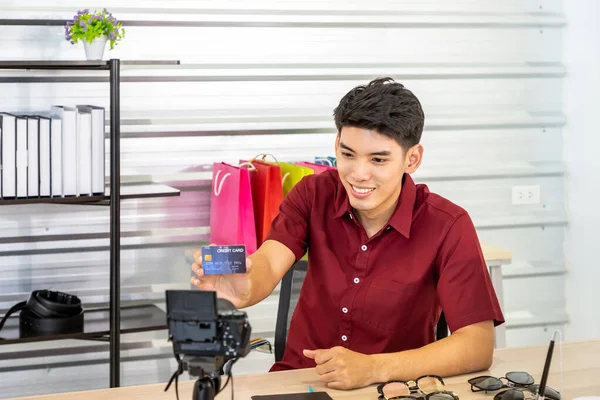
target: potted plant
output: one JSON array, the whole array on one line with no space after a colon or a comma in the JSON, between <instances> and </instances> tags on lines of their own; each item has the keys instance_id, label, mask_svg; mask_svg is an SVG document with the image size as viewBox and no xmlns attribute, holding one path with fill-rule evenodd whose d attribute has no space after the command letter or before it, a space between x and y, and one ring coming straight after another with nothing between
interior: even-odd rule
<instances>
[{"instance_id":1,"label":"potted plant","mask_svg":"<svg viewBox=\"0 0 600 400\"><path fill-rule=\"evenodd\" d=\"M103 56L107 41L110 42L111 51L117 43L124 37L125 31L121 23L105 9L91 13L88 9L84 9L77 12L73 19L67 22L64 28L66 40L72 44L76 44L81 40L83 43L87 60L101 60Z\"/></svg>"}]
</instances>

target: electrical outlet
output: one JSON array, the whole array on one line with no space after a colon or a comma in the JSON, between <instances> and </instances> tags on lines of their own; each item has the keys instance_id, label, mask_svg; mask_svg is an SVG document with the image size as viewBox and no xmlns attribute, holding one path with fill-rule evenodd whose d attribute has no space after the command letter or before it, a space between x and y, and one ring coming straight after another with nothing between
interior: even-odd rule
<instances>
[{"instance_id":1,"label":"electrical outlet","mask_svg":"<svg viewBox=\"0 0 600 400\"><path fill-rule=\"evenodd\" d=\"M513 186L512 191L512 204L516 205L527 204L540 204L540 185L531 185L529 186Z\"/></svg>"}]
</instances>

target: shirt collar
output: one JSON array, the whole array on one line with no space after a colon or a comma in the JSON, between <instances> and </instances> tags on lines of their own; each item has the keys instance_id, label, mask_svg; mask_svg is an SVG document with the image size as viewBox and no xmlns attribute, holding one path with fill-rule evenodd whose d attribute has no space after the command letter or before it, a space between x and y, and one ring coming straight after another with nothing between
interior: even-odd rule
<instances>
[{"instance_id":1,"label":"shirt collar","mask_svg":"<svg viewBox=\"0 0 600 400\"><path fill-rule=\"evenodd\" d=\"M403 179L402 188L398 202L394 211L387 224L407 238L409 239L412 222L413 211L416 198L416 186L411 176L405 173ZM352 209L345 189L338 175L338 189L335 200L335 210L334 217L339 218L343 216L352 214Z\"/></svg>"}]
</instances>

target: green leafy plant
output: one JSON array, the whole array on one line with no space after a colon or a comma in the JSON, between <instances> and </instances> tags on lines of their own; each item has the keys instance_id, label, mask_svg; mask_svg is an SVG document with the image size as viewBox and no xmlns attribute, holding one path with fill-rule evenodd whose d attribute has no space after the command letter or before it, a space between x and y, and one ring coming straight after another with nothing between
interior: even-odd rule
<instances>
[{"instance_id":1,"label":"green leafy plant","mask_svg":"<svg viewBox=\"0 0 600 400\"><path fill-rule=\"evenodd\" d=\"M110 49L112 50L119 40L124 39L125 31L120 22L105 9L101 11L97 11L90 13L88 9L84 9L77 12L73 19L66 22L65 28L65 34L66 40L73 44L78 43L79 40L86 41L91 44L93 40L105 35L110 43Z\"/></svg>"}]
</instances>

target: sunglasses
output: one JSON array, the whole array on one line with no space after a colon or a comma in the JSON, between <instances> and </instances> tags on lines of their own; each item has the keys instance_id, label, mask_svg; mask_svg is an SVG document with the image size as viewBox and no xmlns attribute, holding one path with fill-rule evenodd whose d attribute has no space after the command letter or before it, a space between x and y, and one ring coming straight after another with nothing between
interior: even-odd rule
<instances>
[{"instance_id":1,"label":"sunglasses","mask_svg":"<svg viewBox=\"0 0 600 400\"><path fill-rule=\"evenodd\" d=\"M537 399L537 390L539 387L539 385L532 385L537 387L535 390L530 387L524 389L531 391L534 396L530 397L526 397L524 392L520 389L511 389L500 392L494 396L493 400L530 400ZM547 399L557 400L561 399L560 394L547 386L543 397Z\"/></svg>"},{"instance_id":2,"label":"sunglasses","mask_svg":"<svg viewBox=\"0 0 600 400\"><path fill-rule=\"evenodd\" d=\"M445 386L442 377L435 375L426 375L420 377L414 381L391 381L380 385L376 388L379 394L378 400L397 400L406 399L415 400L419 399L432 400L459 400L458 396L452 392L444 390ZM421 392L416 395L415 392Z\"/></svg>"},{"instance_id":3,"label":"sunglasses","mask_svg":"<svg viewBox=\"0 0 600 400\"><path fill-rule=\"evenodd\" d=\"M525 400L525 395L521 389L524 389L537 395L539 388L539 384L535 384L534 378L526 372L517 371L507 373L505 377L499 378L488 376L480 376L467 380L471 385L471 390L474 392L483 391L487 392L503 389L510 389L501 392L495 395L493 400ZM547 386L544 394L546 398L553 400L560 400L561 396L559 392ZM508 383L504 383L501 379L505 379Z\"/></svg>"}]
</instances>

